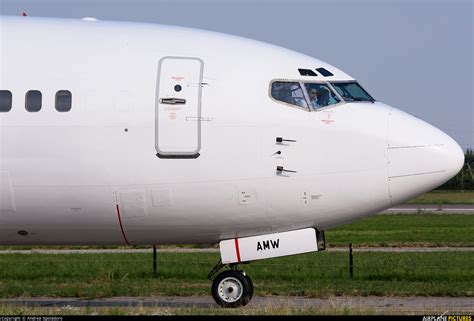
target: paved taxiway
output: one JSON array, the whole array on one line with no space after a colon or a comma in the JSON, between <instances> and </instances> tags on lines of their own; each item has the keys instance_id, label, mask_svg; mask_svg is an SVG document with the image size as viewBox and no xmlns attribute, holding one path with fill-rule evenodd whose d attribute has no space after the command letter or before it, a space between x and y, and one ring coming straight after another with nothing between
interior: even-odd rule
<instances>
[{"instance_id":1,"label":"paved taxiway","mask_svg":"<svg viewBox=\"0 0 474 321\"><path fill-rule=\"evenodd\" d=\"M315 308L328 309L335 308L339 309L348 308L359 310L374 310L380 312L406 312L426 314L428 312L438 312L450 314L474 314L474 298L470 297L378 297L370 296L366 297L342 296L340 297L318 298L286 297L254 297L246 308L286 307L291 308ZM75 298L28 298L0 299L0 305L17 305L35 307L158 307L174 308L179 307L190 307L205 308L218 307L210 296L201 297L120 297L97 299L92 300Z\"/></svg>"}]
</instances>

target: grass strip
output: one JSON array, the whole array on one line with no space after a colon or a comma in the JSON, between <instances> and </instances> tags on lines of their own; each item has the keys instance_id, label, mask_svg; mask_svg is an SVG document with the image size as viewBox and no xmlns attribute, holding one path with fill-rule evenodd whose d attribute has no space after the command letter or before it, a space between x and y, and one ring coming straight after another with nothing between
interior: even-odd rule
<instances>
[{"instance_id":1,"label":"grass strip","mask_svg":"<svg viewBox=\"0 0 474 321\"><path fill-rule=\"evenodd\" d=\"M356 246L388 246L392 247L407 246L425 246L429 247L444 246L469 247L474 246L474 215L454 214L447 215L431 214L399 214L395 215L382 215L374 216L346 225L330 230L326 232L326 240L329 246L347 246L348 243L352 243Z\"/></svg>"},{"instance_id":2,"label":"grass strip","mask_svg":"<svg viewBox=\"0 0 474 321\"><path fill-rule=\"evenodd\" d=\"M354 279L349 277L347 253L333 252L322 252L253 262L239 267L248 272L254 282L256 295L284 295L314 297L325 297L335 295L364 295L474 296L474 289L471 284L474 277L474 252L390 253L354 253ZM58 254L54 255L16 254L5 254L0 257L0 298L15 297L47 296L96 298L118 296L177 296L210 295L210 282L206 278L208 272L219 259L219 253L161 253L158 258L158 276L152 276L152 254L142 254Z\"/></svg>"}]
</instances>

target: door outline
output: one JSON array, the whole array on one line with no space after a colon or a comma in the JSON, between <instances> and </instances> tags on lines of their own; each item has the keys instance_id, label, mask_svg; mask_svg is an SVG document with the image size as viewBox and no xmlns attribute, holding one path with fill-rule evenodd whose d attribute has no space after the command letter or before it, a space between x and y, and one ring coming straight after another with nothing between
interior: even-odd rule
<instances>
[{"instance_id":1,"label":"door outline","mask_svg":"<svg viewBox=\"0 0 474 321\"><path fill-rule=\"evenodd\" d=\"M163 159L195 159L200 156L201 142L201 108L202 86L204 62L203 60L197 57L168 56L160 58L158 65L157 78L155 96L155 149L157 153L156 156ZM167 59L188 60L194 60L200 62L200 70L198 82L197 113L197 146L196 150L189 152L165 152L160 150L158 145L159 123L160 88L160 84L162 68L163 61Z\"/></svg>"}]
</instances>

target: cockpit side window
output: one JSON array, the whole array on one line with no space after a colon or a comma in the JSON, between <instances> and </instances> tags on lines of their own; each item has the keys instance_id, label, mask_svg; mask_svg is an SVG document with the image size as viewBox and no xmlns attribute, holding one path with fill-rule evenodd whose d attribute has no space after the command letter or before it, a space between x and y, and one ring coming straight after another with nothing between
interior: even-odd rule
<instances>
[{"instance_id":1,"label":"cockpit side window","mask_svg":"<svg viewBox=\"0 0 474 321\"><path fill-rule=\"evenodd\" d=\"M307 109L308 105L305 98L303 90L299 82L292 82L276 81L272 83L271 90L271 95L275 100L279 101L302 108Z\"/></svg>"},{"instance_id":2,"label":"cockpit side window","mask_svg":"<svg viewBox=\"0 0 474 321\"><path fill-rule=\"evenodd\" d=\"M344 100L349 102L356 101L367 101L374 102L375 100L371 95L360 86L357 82L352 81L350 82L332 82L331 84Z\"/></svg>"},{"instance_id":3,"label":"cockpit side window","mask_svg":"<svg viewBox=\"0 0 474 321\"><path fill-rule=\"evenodd\" d=\"M314 111L320 108L336 104L340 102L340 100L337 96L326 84L320 83L305 83L305 86L308 93L309 103L310 108Z\"/></svg>"}]
</instances>

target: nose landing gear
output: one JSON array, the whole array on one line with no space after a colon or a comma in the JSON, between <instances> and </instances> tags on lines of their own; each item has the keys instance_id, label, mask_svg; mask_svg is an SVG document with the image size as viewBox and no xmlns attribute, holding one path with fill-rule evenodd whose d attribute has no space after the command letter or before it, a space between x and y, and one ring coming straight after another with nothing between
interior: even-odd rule
<instances>
[{"instance_id":1,"label":"nose landing gear","mask_svg":"<svg viewBox=\"0 0 474 321\"><path fill-rule=\"evenodd\" d=\"M220 273L214 278L211 289L212 295L217 304L226 308L234 308L247 305L253 296L254 290L253 283L249 276L243 271L237 270L237 265L234 264L230 265L231 270L227 270ZM225 266L220 261L209 274L209 279L212 279L212 276Z\"/></svg>"}]
</instances>

